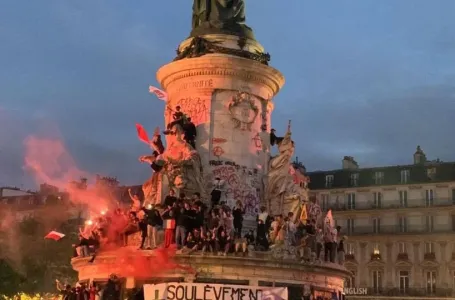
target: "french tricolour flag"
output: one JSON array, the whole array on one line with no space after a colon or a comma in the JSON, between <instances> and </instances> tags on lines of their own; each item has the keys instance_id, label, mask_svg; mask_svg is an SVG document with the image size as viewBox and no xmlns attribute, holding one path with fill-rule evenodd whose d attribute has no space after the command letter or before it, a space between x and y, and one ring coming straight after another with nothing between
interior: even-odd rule
<instances>
[{"instance_id":1,"label":"french tricolour flag","mask_svg":"<svg viewBox=\"0 0 455 300\"><path fill-rule=\"evenodd\" d=\"M57 241L61 239L65 236L65 234L57 232L58 231L52 231L48 233L45 237L45 239L51 239Z\"/></svg>"}]
</instances>

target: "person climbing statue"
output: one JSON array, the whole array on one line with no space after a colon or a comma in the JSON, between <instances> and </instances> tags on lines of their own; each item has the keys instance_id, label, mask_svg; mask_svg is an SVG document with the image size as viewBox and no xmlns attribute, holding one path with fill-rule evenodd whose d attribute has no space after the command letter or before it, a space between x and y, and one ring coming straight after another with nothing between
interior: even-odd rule
<instances>
[{"instance_id":1,"label":"person climbing statue","mask_svg":"<svg viewBox=\"0 0 455 300\"><path fill-rule=\"evenodd\" d=\"M186 115L181 111L181 107L177 105L173 114L173 121L168 124L167 126L167 130L163 132L165 135L173 133L172 128L176 125L180 125L183 130L184 125L186 122Z\"/></svg>"},{"instance_id":2,"label":"person climbing statue","mask_svg":"<svg viewBox=\"0 0 455 300\"><path fill-rule=\"evenodd\" d=\"M183 128L184 134L184 140L189 144L196 150L195 141L197 134L197 130L195 125L191 120L191 118L188 118L186 123L185 123Z\"/></svg>"}]
</instances>

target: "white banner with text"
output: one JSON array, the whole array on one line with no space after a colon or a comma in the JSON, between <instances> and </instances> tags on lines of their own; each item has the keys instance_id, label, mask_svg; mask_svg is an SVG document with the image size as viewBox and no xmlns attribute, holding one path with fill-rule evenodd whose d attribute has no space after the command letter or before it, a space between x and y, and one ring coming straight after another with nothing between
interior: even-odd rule
<instances>
[{"instance_id":1,"label":"white banner with text","mask_svg":"<svg viewBox=\"0 0 455 300\"><path fill-rule=\"evenodd\" d=\"M147 300L227 300L288 300L288 291L286 287L264 287L254 286L232 285L197 283L163 283L161 284L148 284L144 285L144 299Z\"/></svg>"}]
</instances>

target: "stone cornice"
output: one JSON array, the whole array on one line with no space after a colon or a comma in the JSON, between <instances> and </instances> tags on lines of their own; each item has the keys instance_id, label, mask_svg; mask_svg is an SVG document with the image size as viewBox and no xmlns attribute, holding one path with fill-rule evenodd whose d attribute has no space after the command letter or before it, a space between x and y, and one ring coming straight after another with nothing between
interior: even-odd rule
<instances>
[{"instance_id":1,"label":"stone cornice","mask_svg":"<svg viewBox=\"0 0 455 300\"><path fill-rule=\"evenodd\" d=\"M259 274L258 271L265 276L279 272L286 275L279 276L281 280L290 280L299 274L314 274L320 276L339 278L345 278L351 275L345 267L331 263L303 263L293 260L277 260L266 257L242 257L232 256L222 257L214 255L202 255L176 255L175 259L176 263L183 265L190 266L197 271L201 270L217 268L223 272L211 271L212 276L231 276L235 273L240 272L244 273L246 278L250 275ZM115 252L105 252L98 255L94 263L89 263L90 258L73 258L71 262L74 269L79 272L82 280L87 279L84 270L92 270L88 273L98 273L93 277L100 278L109 273L107 270L114 270L120 263ZM153 251L136 251L133 255L140 255L149 257L153 257ZM177 271L165 274L160 274L160 277L167 276L182 276L181 271Z\"/></svg>"},{"instance_id":2,"label":"stone cornice","mask_svg":"<svg viewBox=\"0 0 455 300\"><path fill-rule=\"evenodd\" d=\"M216 54L209 54L201 57L195 58L184 59L170 63L160 68L157 73L157 79L165 91L172 84L177 81L187 78L203 76L222 77L230 77L248 82L257 82L269 87L273 95L270 95L270 98L277 94L284 84L285 80L283 75L276 69L248 59L233 56ZM214 86L214 88L223 88Z\"/></svg>"}]
</instances>

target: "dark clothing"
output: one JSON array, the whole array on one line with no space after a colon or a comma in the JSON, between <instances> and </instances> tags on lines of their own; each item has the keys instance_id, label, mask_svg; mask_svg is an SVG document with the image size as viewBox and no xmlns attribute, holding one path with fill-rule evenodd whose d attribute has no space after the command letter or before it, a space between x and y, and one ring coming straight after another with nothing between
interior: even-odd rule
<instances>
[{"instance_id":1,"label":"dark clothing","mask_svg":"<svg viewBox=\"0 0 455 300\"><path fill-rule=\"evenodd\" d=\"M334 243L330 242L326 242L324 245L324 254L325 260L326 262L330 261L333 262L332 259L332 251Z\"/></svg>"},{"instance_id":2,"label":"dark clothing","mask_svg":"<svg viewBox=\"0 0 455 300\"><path fill-rule=\"evenodd\" d=\"M341 239L338 244L338 246L337 251L340 252L344 252L344 241Z\"/></svg>"},{"instance_id":3,"label":"dark clothing","mask_svg":"<svg viewBox=\"0 0 455 300\"><path fill-rule=\"evenodd\" d=\"M270 135L270 145L272 146L276 144L277 144L277 145L281 143L283 139L283 137L277 137L274 132L271 132Z\"/></svg>"},{"instance_id":4,"label":"dark clothing","mask_svg":"<svg viewBox=\"0 0 455 300\"><path fill-rule=\"evenodd\" d=\"M248 246L249 245L253 245L255 242L255 238L253 233L248 233L244 236L247 241Z\"/></svg>"},{"instance_id":5,"label":"dark clothing","mask_svg":"<svg viewBox=\"0 0 455 300\"><path fill-rule=\"evenodd\" d=\"M107 283L103 293L103 300L120 300L120 288L117 283L114 282L110 280Z\"/></svg>"},{"instance_id":6,"label":"dark clothing","mask_svg":"<svg viewBox=\"0 0 455 300\"><path fill-rule=\"evenodd\" d=\"M314 235L316 234L316 230L314 226L310 224L305 226L306 232L307 234Z\"/></svg>"},{"instance_id":7,"label":"dark clothing","mask_svg":"<svg viewBox=\"0 0 455 300\"><path fill-rule=\"evenodd\" d=\"M177 198L175 196L171 196L169 195L165 197L164 203L166 207L172 206L171 207L177 202Z\"/></svg>"},{"instance_id":8,"label":"dark clothing","mask_svg":"<svg viewBox=\"0 0 455 300\"><path fill-rule=\"evenodd\" d=\"M149 210L150 209L143 208L142 210L146 213L148 226L149 225L154 227L157 226L161 226L163 225L163 221L159 213L159 211L153 208Z\"/></svg>"},{"instance_id":9,"label":"dark clothing","mask_svg":"<svg viewBox=\"0 0 455 300\"><path fill-rule=\"evenodd\" d=\"M183 129L184 131L184 140L188 143L195 149L195 139L197 135L197 132L195 124L191 122L185 124Z\"/></svg>"},{"instance_id":10,"label":"dark clothing","mask_svg":"<svg viewBox=\"0 0 455 300\"><path fill-rule=\"evenodd\" d=\"M188 228L190 221L190 215L188 210L184 209L180 209L176 215L176 226L181 226L187 228Z\"/></svg>"},{"instance_id":11,"label":"dark clothing","mask_svg":"<svg viewBox=\"0 0 455 300\"><path fill-rule=\"evenodd\" d=\"M244 213L242 209L240 208L236 208L232 211L233 221L234 227L241 227L243 222L243 215Z\"/></svg>"},{"instance_id":12,"label":"dark clothing","mask_svg":"<svg viewBox=\"0 0 455 300\"><path fill-rule=\"evenodd\" d=\"M159 172L163 169L164 166L165 165L160 163L154 162L150 165L153 171L158 173Z\"/></svg>"},{"instance_id":13,"label":"dark clothing","mask_svg":"<svg viewBox=\"0 0 455 300\"><path fill-rule=\"evenodd\" d=\"M212 207L219 205L220 200L221 198L222 192L220 190L216 189L213 189L211 193L211 199Z\"/></svg>"},{"instance_id":14,"label":"dark clothing","mask_svg":"<svg viewBox=\"0 0 455 300\"><path fill-rule=\"evenodd\" d=\"M195 213L194 228L200 228L204 226L205 216L204 217L204 213L201 209L201 211L196 211Z\"/></svg>"}]
</instances>

